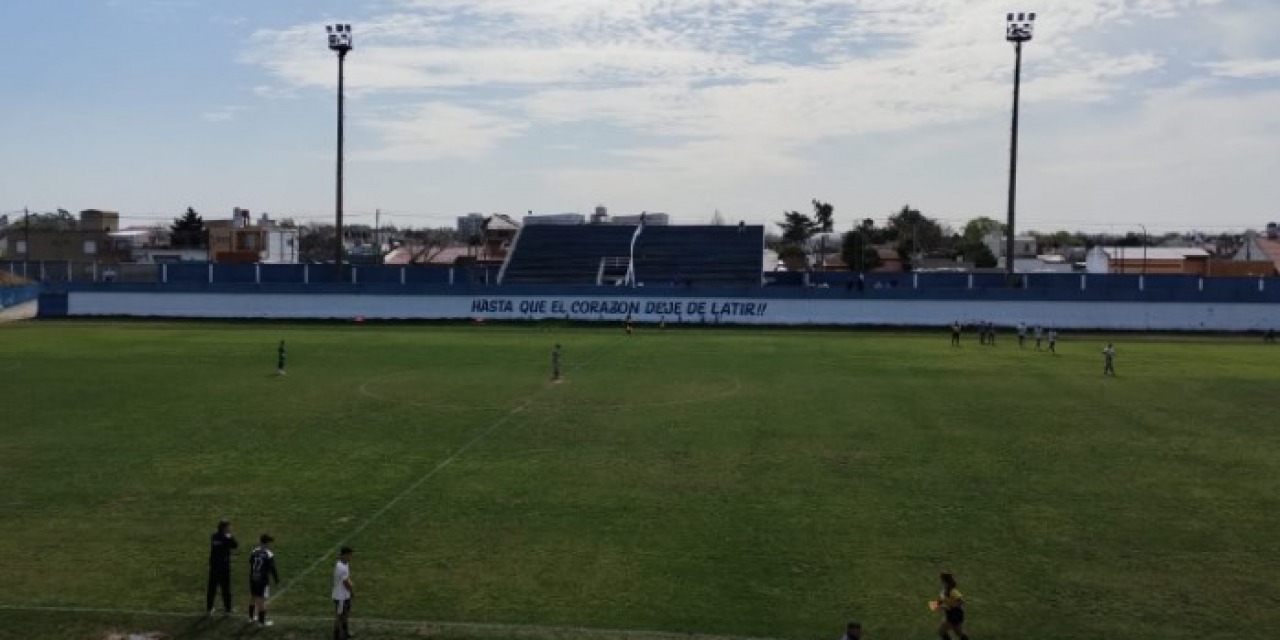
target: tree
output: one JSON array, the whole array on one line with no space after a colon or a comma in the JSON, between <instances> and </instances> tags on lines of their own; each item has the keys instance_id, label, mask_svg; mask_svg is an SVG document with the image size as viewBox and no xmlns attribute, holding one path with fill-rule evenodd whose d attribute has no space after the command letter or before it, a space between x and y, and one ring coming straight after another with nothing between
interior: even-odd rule
<instances>
[{"instance_id":1,"label":"tree","mask_svg":"<svg viewBox=\"0 0 1280 640\"><path fill-rule=\"evenodd\" d=\"M801 246L817 232L817 224L810 216L794 211L784 213L784 222L776 224L782 229L782 238L784 242Z\"/></svg>"},{"instance_id":2,"label":"tree","mask_svg":"<svg viewBox=\"0 0 1280 640\"><path fill-rule=\"evenodd\" d=\"M801 246L796 244L784 244L778 251L778 256L789 271L798 271L804 269L807 263L805 252Z\"/></svg>"},{"instance_id":3,"label":"tree","mask_svg":"<svg viewBox=\"0 0 1280 640\"><path fill-rule=\"evenodd\" d=\"M784 222L776 224L782 229L782 237L783 243L778 252L780 257L788 257L785 261L788 269L797 269L802 262L807 270L808 262L804 257L806 242L815 234L818 227L817 223L809 216L796 211L784 212ZM794 257L797 255L801 256L799 260Z\"/></svg>"},{"instance_id":4,"label":"tree","mask_svg":"<svg viewBox=\"0 0 1280 640\"><path fill-rule=\"evenodd\" d=\"M1068 249L1072 247L1082 246L1086 243L1081 235L1063 230L1059 230L1051 234L1044 234L1032 233L1031 235L1035 236L1039 245L1046 247L1052 247L1059 250Z\"/></svg>"},{"instance_id":5,"label":"tree","mask_svg":"<svg viewBox=\"0 0 1280 640\"><path fill-rule=\"evenodd\" d=\"M819 252L820 260L825 262L826 250L825 244L826 240L826 234L832 233L833 227L834 208L831 204L821 202L816 199L811 200L814 211L813 219L816 232L820 234L821 243Z\"/></svg>"},{"instance_id":6,"label":"tree","mask_svg":"<svg viewBox=\"0 0 1280 640\"><path fill-rule=\"evenodd\" d=\"M982 269L988 269L997 267L999 263L997 258L986 244L981 242L970 242L962 240L959 249L960 254L965 260L973 263L974 267Z\"/></svg>"},{"instance_id":7,"label":"tree","mask_svg":"<svg viewBox=\"0 0 1280 640\"><path fill-rule=\"evenodd\" d=\"M170 227L170 246L177 248L183 247L196 248L207 247L207 235L202 217L192 208L188 207L184 215L177 218Z\"/></svg>"},{"instance_id":8,"label":"tree","mask_svg":"<svg viewBox=\"0 0 1280 640\"><path fill-rule=\"evenodd\" d=\"M416 248L413 258L414 263L427 263L441 253L446 248L454 245L458 242L457 231L451 228L425 228L414 230L407 230L403 233L407 239L412 240Z\"/></svg>"},{"instance_id":9,"label":"tree","mask_svg":"<svg viewBox=\"0 0 1280 640\"><path fill-rule=\"evenodd\" d=\"M993 233L1002 231L1005 227L997 221L988 217L982 216L971 220L965 225L963 234L954 238L954 252L975 266L973 267L985 269L994 268L999 264L998 259L987 244L988 237Z\"/></svg>"},{"instance_id":10,"label":"tree","mask_svg":"<svg viewBox=\"0 0 1280 640\"><path fill-rule=\"evenodd\" d=\"M1003 234L1006 227L1001 223L989 217L981 216L968 221L964 228L962 236L962 243L968 243L981 242L985 240L987 236L994 232L999 232Z\"/></svg>"},{"instance_id":11,"label":"tree","mask_svg":"<svg viewBox=\"0 0 1280 640\"><path fill-rule=\"evenodd\" d=\"M57 209L56 212L34 213L21 217L23 228L38 231L64 231L76 229L76 218L65 209Z\"/></svg>"},{"instance_id":12,"label":"tree","mask_svg":"<svg viewBox=\"0 0 1280 640\"><path fill-rule=\"evenodd\" d=\"M298 257L301 262L326 262L334 259L334 244L335 230L333 225L308 225L300 229L298 240Z\"/></svg>"},{"instance_id":13,"label":"tree","mask_svg":"<svg viewBox=\"0 0 1280 640\"><path fill-rule=\"evenodd\" d=\"M869 244L875 245L887 243L891 240L890 229L877 227L874 220L870 218L865 218L857 225L857 230L861 232Z\"/></svg>"},{"instance_id":14,"label":"tree","mask_svg":"<svg viewBox=\"0 0 1280 640\"><path fill-rule=\"evenodd\" d=\"M872 225L864 225L845 233L842 239L841 256L844 261L852 271L859 272L871 271L881 266L879 254L871 240ZM864 223L873 222L865 219Z\"/></svg>"},{"instance_id":15,"label":"tree","mask_svg":"<svg viewBox=\"0 0 1280 640\"><path fill-rule=\"evenodd\" d=\"M888 225L900 254L904 256L904 262L909 264L916 255L923 255L940 248L943 242L945 232L939 223L925 216L918 210L907 205L889 218Z\"/></svg>"},{"instance_id":16,"label":"tree","mask_svg":"<svg viewBox=\"0 0 1280 640\"><path fill-rule=\"evenodd\" d=\"M713 226L724 226L726 223L723 215L719 209L716 209L711 219L710 224Z\"/></svg>"}]
</instances>

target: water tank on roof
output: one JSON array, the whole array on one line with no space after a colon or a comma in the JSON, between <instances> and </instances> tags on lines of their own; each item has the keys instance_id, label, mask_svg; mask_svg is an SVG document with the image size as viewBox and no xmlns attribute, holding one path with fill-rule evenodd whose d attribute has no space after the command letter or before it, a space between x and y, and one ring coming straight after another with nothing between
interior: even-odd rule
<instances>
[{"instance_id":1,"label":"water tank on roof","mask_svg":"<svg viewBox=\"0 0 1280 640\"><path fill-rule=\"evenodd\" d=\"M1275 222L1271 222L1266 225L1266 235L1268 239L1277 239L1278 236L1280 236L1280 228Z\"/></svg>"},{"instance_id":2,"label":"water tank on roof","mask_svg":"<svg viewBox=\"0 0 1280 640\"><path fill-rule=\"evenodd\" d=\"M595 207L593 215L591 217L591 224L605 224L608 220L607 207L600 205Z\"/></svg>"}]
</instances>

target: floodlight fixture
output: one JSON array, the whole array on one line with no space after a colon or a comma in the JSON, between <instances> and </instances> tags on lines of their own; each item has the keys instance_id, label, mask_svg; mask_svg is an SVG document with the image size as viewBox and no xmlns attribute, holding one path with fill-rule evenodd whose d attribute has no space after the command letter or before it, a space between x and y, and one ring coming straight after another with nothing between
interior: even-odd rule
<instances>
[{"instance_id":1,"label":"floodlight fixture","mask_svg":"<svg viewBox=\"0 0 1280 640\"><path fill-rule=\"evenodd\" d=\"M335 24L325 26L328 34L328 44L330 49L342 55L350 51L353 47L353 36L352 29L350 24Z\"/></svg>"},{"instance_id":2,"label":"floodlight fixture","mask_svg":"<svg viewBox=\"0 0 1280 640\"><path fill-rule=\"evenodd\" d=\"M1006 40L1010 42L1020 43L1032 40L1036 17L1035 13L1007 13Z\"/></svg>"}]
</instances>

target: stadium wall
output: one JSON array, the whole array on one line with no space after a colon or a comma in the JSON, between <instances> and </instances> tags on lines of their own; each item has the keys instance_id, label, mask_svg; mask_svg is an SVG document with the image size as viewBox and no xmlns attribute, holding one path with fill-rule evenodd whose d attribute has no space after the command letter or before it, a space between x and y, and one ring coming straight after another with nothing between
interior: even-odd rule
<instances>
[{"instance_id":1,"label":"stadium wall","mask_svg":"<svg viewBox=\"0 0 1280 640\"><path fill-rule=\"evenodd\" d=\"M73 287L46 291L41 295L41 317L100 316L247 319L439 319L620 321L631 315L636 321L693 324L899 326L943 326L954 322L995 321L1009 326L1018 322L1078 330L1255 331L1280 327L1280 304L1272 302L1017 299L993 296L895 297L869 297L832 290L791 291L760 289L697 295L669 290L652 291L554 287L509 287L441 288L435 292L396 293L394 288L372 286L353 290L350 286L317 290L298 287L251 291L229 289L157 290L134 285Z\"/></svg>"},{"instance_id":2,"label":"stadium wall","mask_svg":"<svg viewBox=\"0 0 1280 640\"><path fill-rule=\"evenodd\" d=\"M15 286L0 286L0 309L5 309L37 299L40 292L40 285L17 285Z\"/></svg>"}]
</instances>

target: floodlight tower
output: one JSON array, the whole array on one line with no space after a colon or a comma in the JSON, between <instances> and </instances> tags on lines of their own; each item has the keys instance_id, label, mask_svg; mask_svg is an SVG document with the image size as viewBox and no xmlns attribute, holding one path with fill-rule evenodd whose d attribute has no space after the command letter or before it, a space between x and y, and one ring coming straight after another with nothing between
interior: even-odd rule
<instances>
[{"instance_id":1,"label":"floodlight tower","mask_svg":"<svg viewBox=\"0 0 1280 640\"><path fill-rule=\"evenodd\" d=\"M334 24L326 26L329 48L337 54L338 65L337 112L336 209L335 249L336 281L343 282L343 257L344 251L343 228L344 113L344 66L346 55L354 48L351 24Z\"/></svg>"},{"instance_id":2,"label":"floodlight tower","mask_svg":"<svg viewBox=\"0 0 1280 640\"><path fill-rule=\"evenodd\" d=\"M1022 48L1023 44L1031 41L1036 17L1036 13L1008 13L1007 17L1006 40L1015 45L1015 67L1011 135L1006 246L1006 270L1011 283L1015 275L1015 233L1016 187L1019 123L1020 80L1021 76Z\"/></svg>"}]
</instances>

